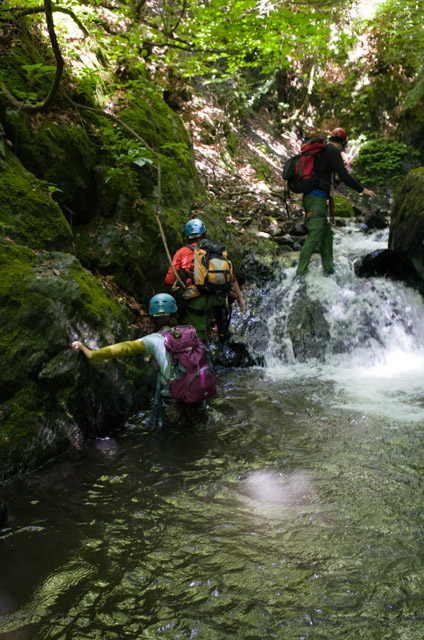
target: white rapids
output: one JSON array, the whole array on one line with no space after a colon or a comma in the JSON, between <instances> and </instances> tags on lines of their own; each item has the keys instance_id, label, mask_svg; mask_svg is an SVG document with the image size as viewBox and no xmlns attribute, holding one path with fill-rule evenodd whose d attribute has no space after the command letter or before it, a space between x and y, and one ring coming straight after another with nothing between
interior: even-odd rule
<instances>
[{"instance_id":1,"label":"white rapids","mask_svg":"<svg viewBox=\"0 0 424 640\"><path fill-rule=\"evenodd\" d=\"M274 381L293 381L297 379L317 379L331 384L332 393L324 399L333 406L388 418L392 421L424 421L424 300L420 294L402 283L383 278L357 278L352 265L358 257L379 249L387 248L387 230L366 237L357 227L348 227L342 231L336 231L334 248L336 273L328 278L323 276L319 257L311 262L310 270L303 282L296 280L294 267L285 271L281 282L271 295L280 302L266 320L270 337L265 354L266 374ZM293 302L301 287L306 287L306 298L324 308L324 316L329 329L329 338L318 359L312 358L302 364L296 361L289 335L285 330Z\"/></svg>"}]
</instances>

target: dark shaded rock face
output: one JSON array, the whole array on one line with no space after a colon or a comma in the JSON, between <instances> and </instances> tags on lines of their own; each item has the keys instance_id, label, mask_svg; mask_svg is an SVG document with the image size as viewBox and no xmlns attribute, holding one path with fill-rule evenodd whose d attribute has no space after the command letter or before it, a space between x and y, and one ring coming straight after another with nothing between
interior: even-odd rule
<instances>
[{"instance_id":1,"label":"dark shaded rock face","mask_svg":"<svg viewBox=\"0 0 424 640\"><path fill-rule=\"evenodd\" d=\"M105 433L123 424L130 413L146 404L152 387L142 359L93 365L82 355L71 350L70 343L78 337L94 348L129 338L132 316L116 304L98 282L72 255L58 252L38 252L4 239L0 243L0 357L2 364L0 371L0 477L31 468L58 451L80 443L86 438Z\"/></svg>"},{"instance_id":2,"label":"dark shaded rock face","mask_svg":"<svg viewBox=\"0 0 424 640\"><path fill-rule=\"evenodd\" d=\"M400 280L424 293L424 283L417 271L412 260L401 252L390 249L385 249L373 252L365 256L356 262L354 267L355 273L358 277L387 277L396 280Z\"/></svg>"},{"instance_id":3,"label":"dark shaded rock face","mask_svg":"<svg viewBox=\"0 0 424 640\"><path fill-rule=\"evenodd\" d=\"M365 215L364 219L364 223L368 230L381 230L387 228L389 224L387 220L386 213L382 211L376 211Z\"/></svg>"},{"instance_id":4,"label":"dark shaded rock face","mask_svg":"<svg viewBox=\"0 0 424 640\"><path fill-rule=\"evenodd\" d=\"M70 227L59 207L31 173L27 171L13 154L4 150L0 155L0 231L2 235L34 249L52 249L70 251L72 246L72 232Z\"/></svg>"},{"instance_id":5,"label":"dark shaded rock face","mask_svg":"<svg viewBox=\"0 0 424 640\"><path fill-rule=\"evenodd\" d=\"M221 343L217 342L212 348L212 358L214 366L220 366L226 368L237 368L254 366L255 362L249 353L247 346L243 343L233 339L229 340L231 341Z\"/></svg>"},{"instance_id":6,"label":"dark shaded rock face","mask_svg":"<svg viewBox=\"0 0 424 640\"><path fill-rule=\"evenodd\" d=\"M413 169L408 173L395 200L392 210L389 240L389 248L410 259L413 263L421 278L424 280L424 168Z\"/></svg>"},{"instance_id":7,"label":"dark shaded rock face","mask_svg":"<svg viewBox=\"0 0 424 640\"><path fill-rule=\"evenodd\" d=\"M126 293L132 294L140 304L165 287L163 283L168 266L157 226L158 180L157 159L126 127L108 126L103 115L70 107L63 93L50 113L34 116L12 108L0 90L0 478L36 467L58 452L123 425L130 414L147 407L153 392L156 373L139 358L93 364L69 345L78 338L92 348L141 337L141 333L133 329L134 317L124 302ZM194 165L191 139L181 119L171 110L148 80L140 84L137 96L117 116L160 155L162 183L160 216L171 253L181 246L181 231L194 203L205 195ZM43 63L45 51L34 32L25 34L24 24L19 24L20 36L25 46L11 48L0 33L3 54L0 58L2 83L24 94L29 89L24 66ZM119 305L92 273L110 276L124 292ZM34 90L45 96L51 85L41 79ZM63 92L73 90L65 82ZM208 228L218 226L211 218Z\"/></svg>"}]
</instances>

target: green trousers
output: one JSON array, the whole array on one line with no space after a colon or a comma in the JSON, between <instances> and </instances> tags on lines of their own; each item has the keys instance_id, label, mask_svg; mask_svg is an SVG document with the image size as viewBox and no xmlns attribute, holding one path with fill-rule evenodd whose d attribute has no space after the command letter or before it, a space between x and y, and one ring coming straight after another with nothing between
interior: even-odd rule
<instances>
[{"instance_id":1,"label":"green trousers","mask_svg":"<svg viewBox=\"0 0 424 640\"><path fill-rule=\"evenodd\" d=\"M206 340L208 336L207 329L207 310L212 307L222 306L225 302L225 296L217 294L211 294L207 295L201 295L186 302L186 323L191 325L195 328L200 340ZM201 316L198 312L202 312Z\"/></svg>"},{"instance_id":2,"label":"green trousers","mask_svg":"<svg viewBox=\"0 0 424 640\"><path fill-rule=\"evenodd\" d=\"M306 213L312 213L307 219L306 225L308 230L308 236L301 250L297 270L297 274L302 275L307 272L309 263L313 253L317 250L320 252L323 270L328 274L333 273L334 269L333 258L333 231L326 217L327 211L327 202L325 198L317 196L305 195L303 201Z\"/></svg>"}]
</instances>

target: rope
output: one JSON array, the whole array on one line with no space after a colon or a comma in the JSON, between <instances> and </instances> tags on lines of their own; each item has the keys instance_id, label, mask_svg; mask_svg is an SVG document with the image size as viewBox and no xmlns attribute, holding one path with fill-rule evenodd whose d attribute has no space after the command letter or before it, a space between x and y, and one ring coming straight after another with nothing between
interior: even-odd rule
<instances>
[{"instance_id":1,"label":"rope","mask_svg":"<svg viewBox=\"0 0 424 640\"><path fill-rule=\"evenodd\" d=\"M159 229L161 237L169 263L175 275L176 279L184 289L187 288L174 266L172 261L172 257L169 250L166 238L160 218L161 196L161 163L159 154L154 151L147 142L128 125L117 117L113 115L88 106L72 103L77 110L80 108L108 118L115 122L127 130L132 135L143 144L146 149L156 158L157 162L158 186L158 191L155 216Z\"/></svg>"}]
</instances>

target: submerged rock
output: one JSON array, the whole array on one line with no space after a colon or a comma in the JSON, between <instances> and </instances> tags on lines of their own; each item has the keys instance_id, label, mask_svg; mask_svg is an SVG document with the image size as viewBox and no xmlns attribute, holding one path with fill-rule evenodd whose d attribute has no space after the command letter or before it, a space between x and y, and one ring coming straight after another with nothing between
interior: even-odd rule
<instances>
[{"instance_id":1,"label":"submerged rock","mask_svg":"<svg viewBox=\"0 0 424 640\"><path fill-rule=\"evenodd\" d=\"M243 343L234 338L227 341L214 343L211 348L214 366L221 366L227 368L236 368L253 366L255 363L248 350L247 346Z\"/></svg>"}]
</instances>

